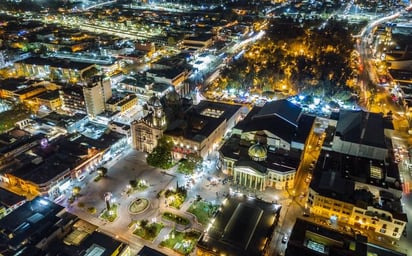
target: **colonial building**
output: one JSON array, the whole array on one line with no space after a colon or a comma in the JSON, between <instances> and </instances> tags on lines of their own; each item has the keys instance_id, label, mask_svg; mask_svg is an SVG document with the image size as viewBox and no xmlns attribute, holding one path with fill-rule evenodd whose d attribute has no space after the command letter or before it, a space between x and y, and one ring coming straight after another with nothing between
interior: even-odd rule
<instances>
[{"instance_id":1,"label":"colonial building","mask_svg":"<svg viewBox=\"0 0 412 256\"><path fill-rule=\"evenodd\" d=\"M138 104L138 99L136 95L134 94L128 94L124 95L120 95L112 96L106 103L106 110L113 112L119 112L123 114L124 113L132 108Z\"/></svg>"},{"instance_id":2,"label":"colonial building","mask_svg":"<svg viewBox=\"0 0 412 256\"><path fill-rule=\"evenodd\" d=\"M153 97L148 101L149 115L145 118L139 121L132 123L132 134L133 146L140 151L151 152L157 144L157 140L164 135L171 139L174 145L172 154L174 159L179 159L183 158L190 153L195 153L202 157L208 156L217 146L227 131L236 124L240 117L241 106L207 101L202 101L197 105L183 106L179 95L174 90L164 98L166 108L163 112L163 106L159 98Z\"/></svg>"},{"instance_id":3,"label":"colonial building","mask_svg":"<svg viewBox=\"0 0 412 256\"><path fill-rule=\"evenodd\" d=\"M364 235L354 233L348 226L343 230L338 230L316 223L311 222L310 219L297 218L291 232L285 252L285 256L293 256L297 255L314 256L324 255L331 256L362 256L375 255L398 256L406 256L406 254L399 252L397 248L392 246L389 248L385 247L384 243L371 239Z\"/></svg>"},{"instance_id":4,"label":"colonial building","mask_svg":"<svg viewBox=\"0 0 412 256\"><path fill-rule=\"evenodd\" d=\"M386 134L390 134L392 126L391 122L383 118L382 114L370 113L362 111L344 111L340 111L336 127L328 127L328 134L333 137L329 139L332 143L331 147L325 147L321 153L314 170L312 182L310 183L307 204L312 214L318 215L328 218L333 222L345 223L356 227L370 230L393 239L400 239L407 222L407 216L403 212L401 203L402 191L401 181L398 167L388 153L390 145L389 140Z\"/></svg>"},{"instance_id":5,"label":"colonial building","mask_svg":"<svg viewBox=\"0 0 412 256\"><path fill-rule=\"evenodd\" d=\"M333 222L347 223L356 227L368 229L382 235L397 239L401 239L400 238L407 222L407 216L403 212L401 203L402 189L400 185L399 174L395 165L386 164L382 161L342 154L334 152L323 152L315 168L312 181L309 188L308 205L312 214L319 215L328 218Z\"/></svg>"},{"instance_id":6,"label":"colonial building","mask_svg":"<svg viewBox=\"0 0 412 256\"><path fill-rule=\"evenodd\" d=\"M152 96L147 103L149 114L144 118L134 122L131 124L132 142L134 148L140 151L147 152L151 152L157 145L157 141L163 136L163 132L166 127L166 118L160 99L155 96Z\"/></svg>"},{"instance_id":7,"label":"colonial building","mask_svg":"<svg viewBox=\"0 0 412 256\"><path fill-rule=\"evenodd\" d=\"M304 150L303 146L313 131L313 126L315 118L311 116L303 115L301 109L286 100L281 100L266 103L263 107L254 107L249 113L246 118L234 127L232 135L220 149L220 161L219 166L223 172L234 177L236 184L250 188L259 190L263 190L268 186L274 187L278 189L293 188L296 172L299 166L301 155Z\"/></svg>"},{"instance_id":8,"label":"colonial building","mask_svg":"<svg viewBox=\"0 0 412 256\"><path fill-rule=\"evenodd\" d=\"M105 153L109 152L113 153L116 148L126 143L126 136L112 132L107 134L103 134L98 140L93 139L77 134L70 135L70 137L59 137L50 142L46 139L38 136L34 137L23 146L16 145L15 149L7 153L8 156L12 156L13 162L0 167L0 180L10 186L14 187L23 192L32 196L42 195L54 200L62 198L65 194L65 190L69 188L73 179L80 179L89 173L90 167L95 166L103 159Z\"/></svg>"}]
</instances>

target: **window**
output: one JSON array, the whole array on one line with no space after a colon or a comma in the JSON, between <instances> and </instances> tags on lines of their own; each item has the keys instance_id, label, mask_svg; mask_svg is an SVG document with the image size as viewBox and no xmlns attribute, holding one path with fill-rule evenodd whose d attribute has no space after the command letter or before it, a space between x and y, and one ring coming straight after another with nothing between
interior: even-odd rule
<instances>
[{"instance_id":1,"label":"window","mask_svg":"<svg viewBox=\"0 0 412 256\"><path fill-rule=\"evenodd\" d=\"M374 166L371 165L370 168L370 176L371 178L380 179L378 180L382 179L382 169L378 167Z\"/></svg>"}]
</instances>

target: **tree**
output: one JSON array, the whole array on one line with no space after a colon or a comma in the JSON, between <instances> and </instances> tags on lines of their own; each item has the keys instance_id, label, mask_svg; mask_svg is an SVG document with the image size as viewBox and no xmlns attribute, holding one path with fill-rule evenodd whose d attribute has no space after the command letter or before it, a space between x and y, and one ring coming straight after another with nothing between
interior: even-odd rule
<instances>
[{"instance_id":1,"label":"tree","mask_svg":"<svg viewBox=\"0 0 412 256\"><path fill-rule=\"evenodd\" d=\"M76 197L80 194L81 188L80 186L76 186L72 188L72 193L74 197Z\"/></svg>"},{"instance_id":2,"label":"tree","mask_svg":"<svg viewBox=\"0 0 412 256\"><path fill-rule=\"evenodd\" d=\"M137 180L135 179L131 180L130 179L129 183L132 188L136 188L138 184Z\"/></svg>"},{"instance_id":3,"label":"tree","mask_svg":"<svg viewBox=\"0 0 412 256\"><path fill-rule=\"evenodd\" d=\"M98 175L101 177L105 177L107 175L108 169L105 167L99 167L97 170Z\"/></svg>"},{"instance_id":4,"label":"tree","mask_svg":"<svg viewBox=\"0 0 412 256\"><path fill-rule=\"evenodd\" d=\"M147 219L144 219L140 221L140 225L143 229L146 228L149 222Z\"/></svg>"},{"instance_id":5,"label":"tree","mask_svg":"<svg viewBox=\"0 0 412 256\"><path fill-rule=\"evenodd\" d=\"M192 174L195 170L201 164L203 159L195 153L191 153L187 154L185 159L183 159L179 162L178 171L185 174Z\"/></svg>"},{"instance_id":6,"label":"tree","mask_svg":"<svg viewBox=\"0 0 412 256\"><path fill-rule=\"evenodd\" d=\"M164 169L168 169L173 166L173 161L171 152L173 147L173 145L171 139L166 137L167 136L164 136L158 140L158 144L153 150L151 153L149 153L146 160L149 165L160 168Z\"/></svg>"}]
</instances>

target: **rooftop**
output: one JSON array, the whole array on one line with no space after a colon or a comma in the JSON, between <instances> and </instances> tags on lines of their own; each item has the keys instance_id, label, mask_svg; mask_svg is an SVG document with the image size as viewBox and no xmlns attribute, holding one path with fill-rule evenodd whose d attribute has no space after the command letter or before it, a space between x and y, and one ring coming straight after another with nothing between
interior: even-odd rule
<instances>
[{"instance_id":1,"label":"rooftop","mask_svg":"<svg viewBox=\"0 0 412 256\"><path fill-rule=\"evenodd\" d=\"M286 100L280 100L276 101L268 102L262 107L254 107L242 121L238 123L235 127L243 132L260 131L267 131L290 143L294 140L298 142L304 143L312 128L315 118L316 117L301 114L302 109Z\"/></svg>"},{"instance_id":2,"label":"rooftop","mask_svg":"<svg viewBox=\"0 0 412 256\"><path fill-rule=\"evenodd\" d=\"M47 91L40 94L36 95L36 99L37 98L44 100L52 100L59 99L60 95L59 97L59 91L57 90L53 90L55 91Z\"/></svg>"},{"instance_id":3,"label":"rooftop","mask_svg":"<svg viewBox=\"0 0 412 256\"><path fill-rule=\"evenodd\" d=\"M110 256L121 252L127 245L122 242L111 237L103 233L96 231L97 227L83 220L79 220L73 224L71 232L61 240L53 242L47 249L47 255L54 256L66 255L70 256L74 255L95 256Z\"/></svg>"},{"instance_id":4,"label":"rooftop","mask_svg":"<svg viewBox=\"0 0 412 256\"><path fill-rule=\"evenodd\" d=\"M149 73L150 73L160 77L164 77L168 79L174 79L186 71L186 68L178 66L179 67L173 67L166 69L151 69L146 72Z\"/></svg>"},{"instance_id":5,"label":"rooftop","mask_svg":"<svg viewBox=\"0 0 412 256\"><path fill-rule=\"evenodd\" d=\"M21 202L26 200L26 198L24 196L18 195L3 188L0 188L0 205L4 206L8 208L13 206Z\"/></svg>"},{"instance_id":6,"label":"rooftop","mask_svg":"<svg viewBox=\"0 0 412 256\"><path fill-rule=\"evenodd\" d=\"M31 201L28 201L8 215L1 219L0 220L0 242L7 244L10 249L15 250L24 246L26 242L34 244L38 242L44 237L45 233L50 233L61 219L58 215L65 208L41 197L37 197Z\"/></svg>"},{"instance_id":7,"label":"rooftop","mask_svg":"<svg viewBox=\"0 0 412 256\"><path fill-rule=\"evenodd\" d=\"M266 240L274 230L275 224L275 217L277 213L277 209L275 204L270 203L255 199L248 199L244 197L229 197L222 206L222 210L218 212L211 227L207 232L203 234L197 246L203 250L208 251L213 251L216 255L220 254L231 255L246 255L251 256L258 255L262 255Z\"/></svg>"},{"instance_id":8,"label":"rooftop","mask_svg":"<svg viewBox=\"0 0 412 256\"><path fill-rule=\"evenodd\" d=\"M164 254L158 251L147 246L143 246L143 248L138 252L136 256L166 256L166 254Z\"/></svg>"},{"instance_id":9,"label":"rooftop","mask_svg":"<svg viewBox=\"0 0 412 256\"><path fill-rule=\"evenodd\" d=\"M176 119L171 122L168 127L165 133L170 135L177 136L182 136L185 138L200 142L207 138L224 122L230 119L236 112L240 110L241 106L237 105L213 102L209 101L203 101L196 105L192 106L189 110L184 113L184 119ZM219 116L213 115L210 114L206 115L207 109L211 109L215 111L220 113Z\"/></svg>"},{"instance_id":10,"label":"rooftop","mask_svg":"<svg viewBox=\"0 0 412 256\"><path fill-rule=\"evenodd\" d=\"M340 110L339 118L336 129L336 136L339 136L341 140L361 144L377 147L383 148L387 148L385 141L384 128L385 130L385 123L382 114L368 112L362 111L344 110Z\"/></svg>"},{"instance_id":11,"label":"rooftop","mask_svg":"<svg viewBox=\"0 0 412 256\"><path fill-rule=\"evenodd\" d=\"M379 245L368 242L367 237L360 235L356 235L352 233L347 233L340 231L336 231L300 218L297 218L291 233L285 254L285 256L302 256L300 255L311 256L327 255L334 256L364 256L369 255L392 256L406 256L405 254L386 248L384 248Z\"/></svg>"},{"instance_id":12,"label":"rooftop","mask_svg":"<svg viewBox=\"0 0 412 256\"><path fill-rule=\"evenodd\" d=\"M26 64L44 66L49 66L58 68L82 70L91 66L92 66L96 65L94 64L85 63L81 62L64 60L51 58L30 57L29 58L22 60L18 61L18 63L22 63Z\"/></svg>"},{"instance_id":13,"label":"rooftop","mask_svg":"<svg viewBox=\"0 0 412 256\"><path fill-rule=\"evenodd\" d=\"M300 153L296 151L292 151L286 152L282 150L268 150L266 160L257 162L252 160L249 155L250 143L241 140L240 135L234 134L227 140L225 142L219 151L223 156L229 158L233 159L237 161L236 166L241 167L249 167L261 173L266 173L268 169L279 172L290 172L296 170L299 164Z\"/></svg>"},{"instance_id":14,"label":"rooftop","mask_svg":"<svg viewBox=\"0 0 412 256\"><path fill-rule=\"evenodd\" d=\"M400 191L402 190L399 180L394 182L393 179L388 177L387 166L381 161L351 156L333 152L326 152L322 151L314 171L313 179L310 184L310 188L317 192L322 196L349 203L365 209L372 207L390 212L396 219L405 220L406 216L403 212L400 201L400 197L393 192L389 192L389 188ZM367 184L380 188L379 194L372 194L367 188ZM365 189L360 189L356 183L365 184Z\"/></svg>"}]
</instances>

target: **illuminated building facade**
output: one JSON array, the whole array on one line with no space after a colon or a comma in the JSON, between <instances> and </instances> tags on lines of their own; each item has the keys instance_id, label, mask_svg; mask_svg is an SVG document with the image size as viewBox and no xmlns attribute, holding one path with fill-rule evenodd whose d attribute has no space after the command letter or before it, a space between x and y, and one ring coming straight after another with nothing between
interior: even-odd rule
<instances>
[{"instance_id":1,"label":"illuminated building facade","mask_svg":"<svg viewBox=\"0 0 412 256\"><path fill-rule=\"evenodd\" d=\"M402 191L399 170L388 154L387 137L393 127L390 121L383 118L382 114L370 113L361 111L341 110L334 134L332 147L322 151L315 167L312 180L310 184L307 202L311 213L328 218L333 222L337 221L350 224L356 227L370 230L379 235L387 236L393 239L400 239L407 222L407 217L403 210L401 203Z\"/></svg>"},{"instance_id":2,"label":"illuminated building facade","mask_svg":"<svg viewBox=\"0 0 412 256\"><path fill-rule=\"evenodd\" d=\"M235 184L253 189L262 191L267 187L273 187L277 189L290 189L294 187L296 173L299 167L302 152L304 152L304 145L313 132L314 117L303 115L300 108L285 100L281 100L266 103L263 107L254 107L245 118L234 127L231 136L219 150L220 156L220 161L219 166L224 173L233 176Z\"/></svg>"},{"instance_id":3,"label":"illuminated building facade","mask_svg":"<svg viewBox=\"0 0 412 256\"><path fill-rule=\"evenodd\" d=\"M148 101L149 108L151 112L146 119L132 123L132 135L133 145L136 149L150 153L157 144L157 140L164 135L168 138L172 140L174 146L172 152L173 158L177 160L185 157L187 154L194 153L204 158L211 154L223 137L228 129L232 127L238 122L241 112L241 106L207 101L203 101L196 105L189 106L186 110L182 111L180 117L176 116L166 117L163 111L162 104L159 99ZM177 110L181 106L179 102L178 95L171 97L172 92L166 96L167 105Z\"/></svg>"},{"instance_id":4,"label":"illuminated building facade","mask_svg":"<svg viewBox=\"0 0 412 256\"><path fill-rule=\"evenodd\" d=\"M94 79L90 83L83 87L83 92L87 114L92 118L96 117L99 114L105 111L106 107L106 102L112 97L111 84L109 79L103 79L103 77L98 76L93 78Z\"/></svg>"}]
</instances>

